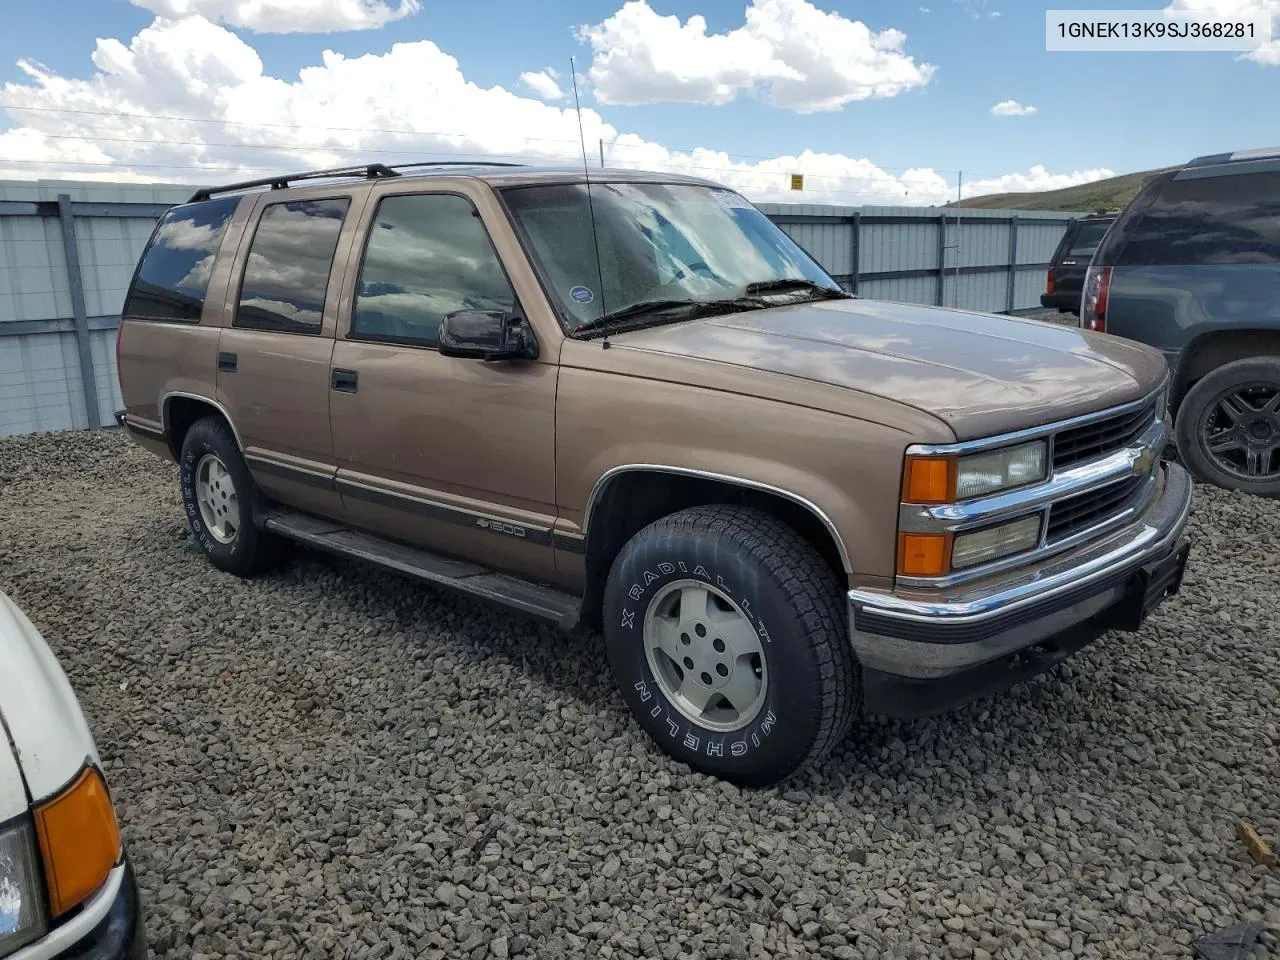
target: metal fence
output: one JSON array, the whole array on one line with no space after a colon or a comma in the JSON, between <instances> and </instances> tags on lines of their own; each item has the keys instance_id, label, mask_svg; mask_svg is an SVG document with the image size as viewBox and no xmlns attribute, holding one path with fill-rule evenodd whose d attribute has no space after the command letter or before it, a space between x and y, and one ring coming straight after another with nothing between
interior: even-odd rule
<instances>
[{"instance_id":1,"label":"metal fence","mask_svg":"<svg viewBox=\"0 0 1280 960\"><path fill-rule=\"evenodd\" d=\"M0 435L109 425L121 404L115 368L114 333L134 267L156 220L168 206L188 199L191 186L85 183L62 181L0 181ZM1038 307L1047 262L1072 214L951 209L763 204L760 208L816 258L846 289L868 297L1005 313Z\"/></svg>"},{"instance_id":2,"label":"metal fence","mask_svg":"<svg viewBox=\"0 0 1280 960\"><path fill-rule=\"evenodd\" d=\"M843 287L864 297L1008 313L1038 308L1048 263L1068 223L1080 214L1057 212L894 207L839 207L785 204L761 204L759 208L820 262Z\"/></svg>"}]
</instances>

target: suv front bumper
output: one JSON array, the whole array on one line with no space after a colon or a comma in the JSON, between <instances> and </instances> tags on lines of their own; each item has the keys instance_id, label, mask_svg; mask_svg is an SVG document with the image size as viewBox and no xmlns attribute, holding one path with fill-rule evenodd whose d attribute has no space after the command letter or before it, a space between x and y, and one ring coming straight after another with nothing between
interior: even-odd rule
<instances>
[{"instance_id":1,"label":"suv front bumper","mask_svg":"<svg viewBox=\"0 0 1280 960\"><path fill-rule=\"evenodd\" d=\"M896 716L921 716L939 712L1047 670L1110 629L1135 630L1155 605L1179 590L1188 548L1181 535L1188 519L1192 498L1191 479L1180 465L1165 462L1160 487L1142 516L1130 525L1047 561L1039 570L1016 570L976 584L968 583L948 591L896 591L850 590L848 596L852 642L862 668L866 706L869 711Z\"/></svg>"}]
</instances>

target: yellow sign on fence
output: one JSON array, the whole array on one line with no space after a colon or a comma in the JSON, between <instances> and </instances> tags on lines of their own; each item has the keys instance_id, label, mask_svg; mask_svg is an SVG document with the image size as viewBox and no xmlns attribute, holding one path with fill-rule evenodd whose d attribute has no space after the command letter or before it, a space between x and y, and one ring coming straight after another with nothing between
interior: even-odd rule
<instances>
[{"instance_id":1,"label":"yellow sign on fence","mask_svg":"<svg viewBox=\"0 0 1280 960\"><path fill-rule=\"evenodd\" d=\"M803 191L804 178L802 174L792 174L790 177L790 188L794 191Z\"/></svg>"}]
</instances>

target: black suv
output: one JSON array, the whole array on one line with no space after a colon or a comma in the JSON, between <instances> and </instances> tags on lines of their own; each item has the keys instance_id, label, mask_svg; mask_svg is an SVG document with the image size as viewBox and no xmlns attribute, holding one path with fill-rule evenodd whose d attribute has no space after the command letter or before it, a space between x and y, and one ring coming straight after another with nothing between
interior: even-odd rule
<instances>
[{"instance_id":1,"label":"black suv","mask_svg":"<svg viewBox=\"0 0 1280 960\"><path fill-rule=\"evenodd\" d=\"M1171 396L1178 452L1195 477L1219 486L1264 495L1280 495L1280 148L1210 155L1151 178L1115 222L1097 250L1088 271L1082 300L1081 327L1108 332L1156 346L1163 352L1174 374Z\"/></svg>"},{"instance_id":2,"label":"black suv","mask_svg":"<svg viewBox=\"0 0 1280 960\"><path fill-rule=\"evenodd\" d=\"M1042 306L1078 315L1086 271L1094 252L1116 217L1115 213L1101 213L1075 219L1069 225L1053 255L1047 274L1046 291L1040 298Z\"/></svg>"}]
</instances>

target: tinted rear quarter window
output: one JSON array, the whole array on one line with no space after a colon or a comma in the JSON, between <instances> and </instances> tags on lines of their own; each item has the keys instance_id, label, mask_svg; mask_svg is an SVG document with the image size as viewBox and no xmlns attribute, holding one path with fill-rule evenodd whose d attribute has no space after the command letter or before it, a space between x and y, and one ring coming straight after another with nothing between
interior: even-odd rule
<instances>
[{"instance_id":1,"label":"tinted rear quarter window","mask_svg":"<svg viewBox=\"0 0 1280 960\"><path fill-rule=\"evenodd\" d=\"M349 204L348 197L275 203L264 208L252 241L244 272L234 326L310 334L320 333L328 282L338 241Z\"/></svg>"},{"instance_id":2,"label":"tinted rear quarter window","mask_svg":"<svg viewBox=\"0 0 1280 960\"><path fill-rule=\"evenodd\" d=\"M228 224L239 202L238 196L191 204L172 209L162 217L143 255L124 306L124 317L192 322L200 321L209 279Z\"/></svg>"},{"instance_id":3,"label":"tinted rear quarter window","mask_svg":"<svg viewBox=\"0 0 1280 960\"><path fill-rule=\"evenodd\" d=\"M1110 224L1109 222L1091 222L1080 224L1069 241L1067 256L1081 258L1091 256L1103 238Z\"/></svg>"},{"instance_id":4,"label":"tinted rear quarter window","mask_svg":"<svg viewBox=\"0 0 1280 960\"><path fill-rule=\"evenodd\" d=\"M1121 265L1256 264L1280 262L1280 171L1167 179L1155 194L1144 214L1129 229L1117 262Z\"/></svg>"}]
</instances>

